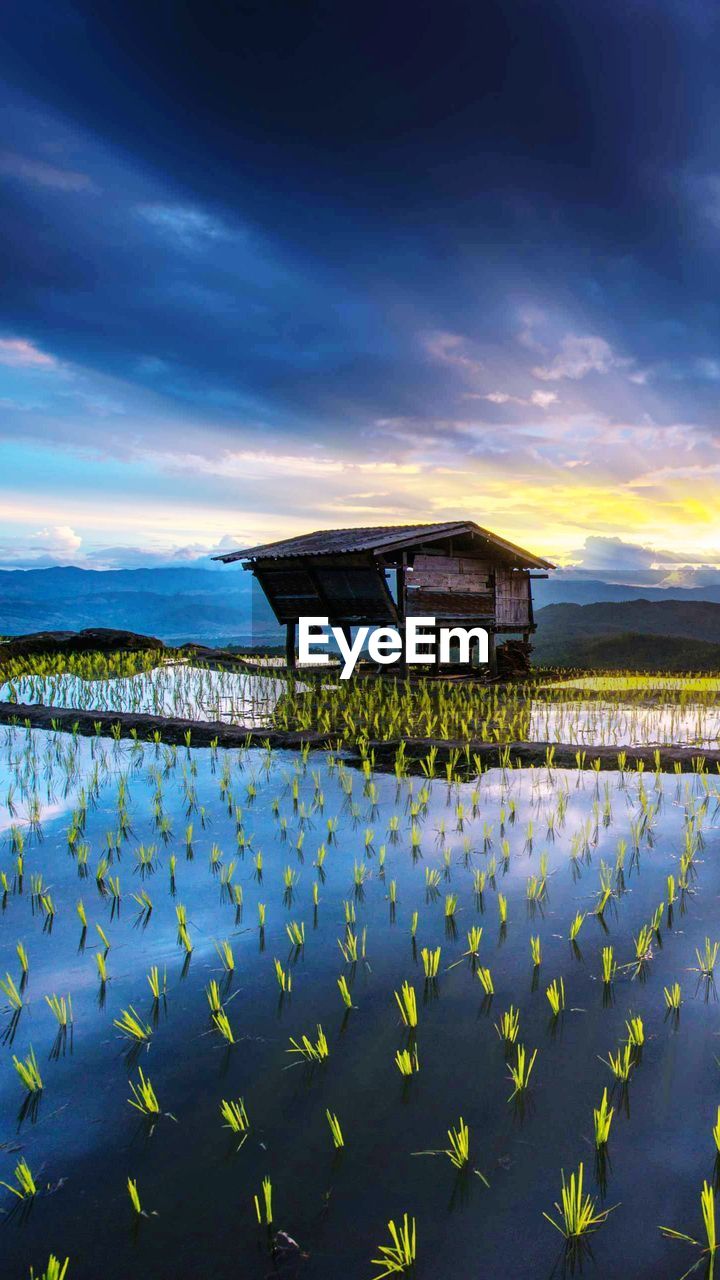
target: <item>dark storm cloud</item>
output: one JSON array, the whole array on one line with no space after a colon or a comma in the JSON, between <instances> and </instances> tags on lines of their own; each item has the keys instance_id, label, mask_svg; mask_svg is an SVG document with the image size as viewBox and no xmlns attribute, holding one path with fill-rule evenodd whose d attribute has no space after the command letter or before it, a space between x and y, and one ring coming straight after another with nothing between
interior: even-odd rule
<instances>
[{"instance_id":1,"label":"dark storm cloud","mask_svg":"<svg viewBox=\"0 0 720 1280\"><path fill-rule=\"evenodd\" d=\"M555 514L568 507L568 470L615 529L640 526L639 501L661 508L676 473L691 491L694 476L716 473L720 233L718 11L708 3L650 0L632 5L522 1L347 5L287 2L191 4L32 1L6 6L0 19L0 268L4 282L0 321L0 436L136 458L146 447L156 459L256 450L269 442L292 457L323 447L335 461L407 461L432 471L450 448L454 467L483 463L491 489L519 467L527 492L518 501L524 520L551 479ZM635 485L613 514L606 510L607 485ZM419 502L396 482L391 506Z\"/></svg>"}]
</instances>

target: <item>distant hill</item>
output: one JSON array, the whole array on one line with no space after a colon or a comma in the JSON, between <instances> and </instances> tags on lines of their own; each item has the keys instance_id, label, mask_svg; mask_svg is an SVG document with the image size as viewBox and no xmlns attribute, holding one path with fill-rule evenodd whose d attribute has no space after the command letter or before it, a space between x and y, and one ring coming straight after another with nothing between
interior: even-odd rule
<instances>
[{"instance_id":1,"label":"distant hill","mask_svg":"<svg viewBox=\"0 0 720 1280\"><path fill-rule=\"evenodd\" d=\"M546 578L533 580L533 598L536 611L551 605L568 603L585 604L608 602L640 601L677 602L687 603L700 602L720 603L720 585L707 585L703 587L683 588L678 587L668 588L648 586L631 586L595 579L575 577L558 572Z\"/></svg>"},{"instance_id":2,"label":"distant hill","mask_svg":"<svg viewBox=\"0 0 720 1280\"><path fill-rule=\"evenodd\" d=\"M247 643L251 638L253 607L253 578L238 567L221 570L202 568L169 568L97 571L70 567L56 567L26 571L0 570L0 635L15 635L41 630L77 630L94 627L111 627L156 635L170 644L194 640L217 643Z\"/></svg>"},{"instance_id":3,"label":"distant hill","mask_svg":"<svg viewBox=\"0 0 720 1280\"><path fill-rule=\"evenodd\" d=\"M659 601L643 599L624 602L581 605L559 604L540 609L536 614L538 628L534 638L533 664L538 665L560 665L593 668L657 670L720 670L720 604L706 601L665 600Z\"/></svg>"},{"instance_id":4,"label":"distant hill","mask_svg":"<svg viewBox=\"0 0 720 1280\"><path fill-rule=\"evenodd\" d=\"M680 672L720 672L720 645L704 641L691 641L683 637L656 637L635 633L628 633L600 638L577 638L566 645L559 644L541 656L533 652L533 664L591 670Z\"/></svg>"}]
</instances>

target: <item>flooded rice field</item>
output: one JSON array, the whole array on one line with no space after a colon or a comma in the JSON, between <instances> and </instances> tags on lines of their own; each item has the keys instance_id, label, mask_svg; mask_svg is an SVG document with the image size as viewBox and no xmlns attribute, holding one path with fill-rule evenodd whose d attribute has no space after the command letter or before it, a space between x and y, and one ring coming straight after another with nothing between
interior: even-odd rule
<instances>
[{"instance_id":1,"label":"flooded rice field","mask_svg":"<svg viewBox=\"0 0 720 1280\"><path fill-rule=\"evenodd\" d=\"M618 689L604 681L572 681L497 690L472 685L451 687L449 692L426 682L400 696L383 681L358 686L355 682L289 683L269 668L261 673L168 663L128 674L101 676L63 672L20 674L0 684L0 701L93 711L142 713L201 722L217 722L257 728L265 727L338 729L344 739L354 740L380 685L380 706L370 733L381 738L413 733L422 736L474 736L483 740L574 743L580 746L695 746L706 749L720 749L720 700L710 681L661 681L654 692L625 680Z\"/></svg>"},{"instance_id":2,"label":"flooded rice field","mask_svg":"<svg viewBox=\"0 0 720 1280\"><path fill-rule=\"evenodd\" d=\"M537 699L531 702L527 740L558 743L575 743L581 746L694 746L707 749L720 749L720 704L710 705L699 702L669 702L642 704L619 701L612 703L603 699L548 702Z\"/></svg>"},{"instance_id":3,"label":"flooded rice field","mask_svg":"<svg viewBox=\"0 0 720 1280\"><path fill-rule=\"evenodd\" d=\"M4 1277L43 1275L50 1254L69 1261L67 1280L121 1280L137 1276L265 1277L274 1275L355 1280L411 1273L426 1280L475 1275L514 1280L582 1273L612 1280L676 1277L709 1261L700 1197L706 1179L712 1203L717 1172L720 1030L714 973L720 930L720 776L498 768L463 783L379 774L326 753L197 750L7 727L0 732L0 971L3 983L0 1061L0 1237ZM565 1242L561 1192L582 1164L591 1228ZM689 1235L697 1244L666 1236L661 1226Z\"/></svg>"},{"instance_id":4,"label":"flooded rice field","mask_svg":"<svg viewBox=\"0 0 720 1280\"><path fill-rule=\"evenodd\" d=\"M130 675L105 678L87 678L66 672L47 675L27 674L6 681L0 687L0 700L83 710L113 712L132 712L204 722L209 721L244 724L251 728L268 724L279 698L286 687L286 682L272 675L236 672L174 662Z\"/></svg>"}]
</instances>

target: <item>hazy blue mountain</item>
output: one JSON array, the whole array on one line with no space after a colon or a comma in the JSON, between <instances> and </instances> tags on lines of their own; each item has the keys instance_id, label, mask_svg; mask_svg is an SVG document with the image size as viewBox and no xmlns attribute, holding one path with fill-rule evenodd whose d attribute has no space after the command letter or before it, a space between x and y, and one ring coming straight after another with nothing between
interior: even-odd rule
<instances>
[{"instance_id":1,"label":"hazy blue mountain","mask_svg":"<svg viewBox=\"0 0 720 1280\"><path fill-rule=\"evenodd\" d=\"M536 612L537 630L533 639L535 664L650 669L679 669L720 670L720 603L694 600L642 600L586 604L554 604Z\"/></svg>"},{"instance_id":2,"label":"hazy blue mountain","mask_svg":"<svg viewBox=\"0 0 720 1280\"><path fill-rule=\"evenodd\" d=\"M58 567L24 571L0 571L0 634L12 635L41 630L76 630L89 627L114 627L155 635L171 644L187 640L248 643L251 634L253 579L238 566L228 567L226 572L203 568L168 568L101 571Z\"/></svg>"},{"instance_id":3,"label":"hazy blue mountain","mask_svg":"<svg viewBox=\"0 0 720 1280\"><path fill-rule=\"evenodd\" d=\"M562 604L584 604L646 600L666 602L670 599L683 602L704 601L720 603L720 585L707 585L703 587L683 588L676 587L670 588L619 584L597 579L568 577L559 574L533 581L533 598L536 611L549 605Z\"/></svg>"}]
</instances>

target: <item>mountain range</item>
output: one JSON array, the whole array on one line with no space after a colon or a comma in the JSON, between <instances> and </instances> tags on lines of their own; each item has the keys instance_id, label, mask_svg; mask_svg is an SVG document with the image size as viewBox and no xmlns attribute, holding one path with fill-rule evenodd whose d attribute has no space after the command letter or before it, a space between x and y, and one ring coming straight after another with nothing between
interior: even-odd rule
<instances>
[{"instance_id":1,"label":"mountain range","mask_svg":"<svg viewBox=\"0 0 720 1280\"><path fill-rule=\"evenodd\" d=\"M0 635L17 635L40 630L78 630L91 627L112 627L153 635L172 645L193 641L212 645L277 643L282 637L265 601L251 576L237 567L199 566L96 571L71 566L0 571ZM720 669L720 586L668 590L649 586L627 586L598 579L576 578L559 573L533 584L537 631L534 638L534 661L539 664L591 667L637 667L641 669Z\"/></svg>"}]
</instances>

